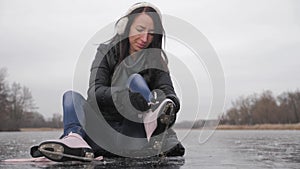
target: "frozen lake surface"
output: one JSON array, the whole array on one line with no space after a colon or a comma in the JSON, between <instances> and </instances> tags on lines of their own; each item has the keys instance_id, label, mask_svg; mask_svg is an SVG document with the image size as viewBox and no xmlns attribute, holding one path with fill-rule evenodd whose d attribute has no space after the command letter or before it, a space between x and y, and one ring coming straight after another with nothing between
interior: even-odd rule
<instances>
[{"instance_id":1,"label":"frozen lake surface","mask_svg":"<svg viewBox=\"0 0 300 169\"><path fill-rule=\"evenodd\" d=\"M282 168L300 169L300 131L278 130L274 131L268 130L263 131L259 130L248 131L242 130L231 130L225 131L217 130L205 143L199 143L200 130L177 130L178 135L186 148L186 153L184 157L184 162L181 161L177 166L159 167L160 168L178 168L182 169L193 168L213 168L220 169L249 168ZM62 132L59 131L45 132L0 132L0 159L19 158L29 158L29 148L33 145L37 145L42 141L48 139L58 138ZM102 162L100 163L70 163L22 164L10 164L0 163L0 168L14 168L18 169L33 168L103 168L108 167ZM131 166L131 168L144 168L146 167L135 166ZM120 166L116 166L116 168L120 168ZM149 166L150 168L154 166Z\"/></svg>"}]
</instances>

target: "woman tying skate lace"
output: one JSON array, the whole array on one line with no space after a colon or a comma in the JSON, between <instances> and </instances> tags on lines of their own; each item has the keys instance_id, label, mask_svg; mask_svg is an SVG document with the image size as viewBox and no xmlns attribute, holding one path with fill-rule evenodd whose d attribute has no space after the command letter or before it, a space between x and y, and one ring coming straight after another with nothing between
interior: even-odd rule
<instances>
[{"instance_id":1,"label":"woman tying skate lace","mask_svg":"<svg viewBox=\"0 0 300 169\"><path fill-rule=\"evenodd\" d=\"M93 158L99 156L111 157L112 156L126 156L129 154L139 158L141 149L148 150L143 152L157 152L147 154L147 156L157 155L174 156L184 156L184 148L178 140L176 134L171 128L176 119L176 115L180 108L180 104L175 92L173 86L167 64L167 57L162 49L162 41L164 37L164 31L161 20L161 13L154 5L147 3L136 3L127 12L125 16L121 17L116 24L116 35L106 43L102 44L98 47L96 56L91 68L90 80L88 94L88 98L86 99L78 93L74 91L69 91L63 94L63 114L64 132L61 138L57 140L48 140L31 149L31 155L35 157L44 156L55 161L84 160L88 161ZM111 138L107 143L124 153L109 152L110 150L102 146L92 137L90 129L95 129L100 128L92 122L96 118L92 115L100 113L108 125L120 134ZM130 138L137 138L142 141L140 145L135 142ZM166 151L162 151L161 145L168 147ZM105 133L98 137L104 136L109 133ZM60 152L64 156L58 156ZM122 135L127 136L125 140Z\"/></svg>"}]
</instances>

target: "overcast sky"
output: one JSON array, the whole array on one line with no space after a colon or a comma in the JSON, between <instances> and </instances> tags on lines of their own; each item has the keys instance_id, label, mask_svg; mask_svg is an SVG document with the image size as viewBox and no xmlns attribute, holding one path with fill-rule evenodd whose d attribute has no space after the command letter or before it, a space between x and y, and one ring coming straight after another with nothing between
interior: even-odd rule
<instances>
[{"instance_id":1,"label":"overcast sky","mask_svg":"<svg viewBox=\"0 0 300 169\"><path fill-rule=\"evenodd\" d=\"M260 93L265 90L272 90L275 96L286 91L294 91L300 87L300 20L300 2L296 0L237 0L217 1L213 0L199 1L178 1L168 0L158 1L148 1L159 7L162 13L180 18L196 27L206 37L217 53L223 69L226 83L226 93L225 110L229 107L231 102L240 96L245 96L255 93ZM72 88L73 75L75 70L78 58L88 41L102 28L115 21L125 13L129 7L137 1L90 1L66 0L62 1L56 0L41 1L37 0L0 0L0 67L8 68L8 82L18 82L30 88L40 112L47 117L51 117L53 113L62 113L61 100L63 92ZM199 99L200 107L203 106L202 114L196 116L201 118L206 116L205 112L210 102L209 92L199 93L209 99ZM196 112L181 112L180 120L194 120ZM188 57L189 53L184 50L176 51L169 47L168 52L175 53L181 57ZM211 90L204 77L200 91ZM175 78L183 79L184 75ZM175 43L171 39L169 44ZM92 59L95 56L87 56Z\"/></svg>"}]
</instances>

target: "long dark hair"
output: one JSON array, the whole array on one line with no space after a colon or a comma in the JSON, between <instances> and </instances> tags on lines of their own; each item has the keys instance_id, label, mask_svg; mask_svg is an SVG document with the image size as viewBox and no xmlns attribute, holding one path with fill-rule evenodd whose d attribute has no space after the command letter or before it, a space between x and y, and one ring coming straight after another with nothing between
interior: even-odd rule
<instances>
[{"instance_id":1,"label":"long dark hair","mask_svg":"<svg viewBox=\"0 0 300 169\"><path fill-rule=\"evenodd\" d=\"M143 7L141 7L134 10L126 16L123 17L128 17L128 20L124 33L120 35L116 34L110 41L109 39L109 43L113 46L108 53L114 54L117 58L118 60L118 64L122 62L128 55L129 57L129 51L130 45L128 36L129 36L130 27L137 16L142 13L146 13L147 15L151 17L154 23L154 30L153 39L152 41L147 48L153 48L162 49L162 40L164 39L165 42L165 34L162 23L161 18L161 17L157 12L156 10L151 7L147 6Z\"/></svg>"}]
</instances>

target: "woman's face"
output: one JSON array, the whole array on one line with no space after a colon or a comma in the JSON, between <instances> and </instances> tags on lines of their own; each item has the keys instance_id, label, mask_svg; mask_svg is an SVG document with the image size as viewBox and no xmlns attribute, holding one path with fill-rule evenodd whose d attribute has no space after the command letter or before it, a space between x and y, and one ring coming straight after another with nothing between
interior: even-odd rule
<instances>
[{"instance_id":1,"label":"woman's face","mask_svg":"<svg viewBox=\"0 0 300 169\"><path fill-rule=\"evenodd\" d=\"M148 47L152 41L153 39L154 28L154 24L152 18L148 15L144 13L139 14L141 15L136 16L130 28L129 35L129 41L130 45L129 54L139 51Z\"/></svg>"}]
</instances>

